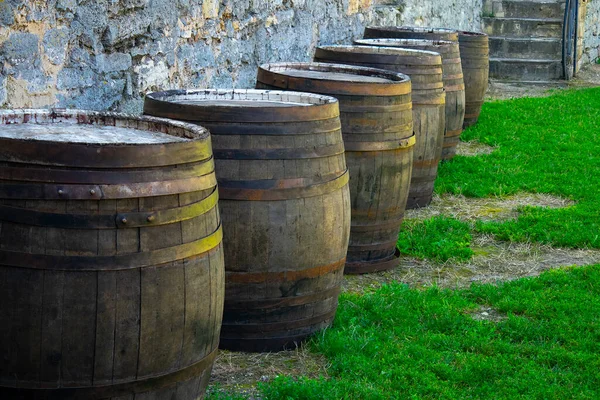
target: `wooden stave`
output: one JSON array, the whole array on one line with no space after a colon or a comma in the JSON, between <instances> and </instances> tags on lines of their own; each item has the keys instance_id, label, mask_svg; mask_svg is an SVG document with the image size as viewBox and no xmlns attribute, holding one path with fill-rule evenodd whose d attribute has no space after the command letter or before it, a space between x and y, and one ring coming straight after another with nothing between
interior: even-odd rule
<instances>
[{"instance_id":1,"label":"wooden stave","mask_svg":"<svg viewBox=\"0 0 600 400\"><path fill-rule=\"evenodd\" d=\"M81 200L66 196L57 200L37 200L0 199L1 206L38 216L25 220L0 218L0 256L4 298L0 307L29 311L12 314L12 330L4 331L3 343L23 343L6 352L11 360L0 368L0 393L3 398L64 399L107 399L123 395L170 393L184 399L195 399L204 395L218 342L223 295L223 264L222 247L218 239L187 255L158 264L149 256L150 264L144 267L95 269L91 264L82 272L57 263L44 271L39 265L6 265L6 261L42 251L56 257L79 262L90 259L111 259L119 256L151 254L154 248L167 250L220 231L220 221L216 204L216 184L206 189L187 193L137 197L133 192L129 199L113 200L99 197ZM83 124L110 122L148 123L197 136L194 142L187 142L195 149L199 143L210 148L210 139L205 128L148 117L132 117L120 114L71 111L11 110L11 119L2 119L15 124L14 115L37 115L41 121L50 114L68 116ZM162 286L154 288L155 278L173 275L181 282L185 270L190 277L210 274L214 279L205 281L215 295L208 300L191 296L185 301L179 295L159 308L147 295L152 292L159 296L170 296L179 283L166 279ZM46 176L31 175L23 161L6 157L1 159L4 166L17 165L25 171L16 178L40 185L54 181L57 176L70 177L69 170L75 171L83 183L93 183L97 176L92 173L86 182L79 164L80 154L71 153L75 165L47 166L43 156L40 164L48 170ZM199 320L203 306L214 315L197 327L204 330L202 349L190 349L189 325ZM168 167L160 166L162 160L154 159L158 167L132 168L128 165L120 170L135 173L127 176L130 183L143 176L141 183L149 183L152 173ZM110 221L121 215L132 216L131 211L145 219L144 224L120 225L87 224L85 218ZM206 205L201 211L185 216L171 214L165 219L162 209L179 207L180 203ZM152 313L172 315L173 326L150 321ZM188 232L178 240L164 242L162 230ZM146 154L163 153L159 146L137 144ZM211 160L196 152L199 164L208 163L207 174L214 174ZM183 173L182 178L194 178L195 169ZM174 340L161 342L167 329ZM184 308L188 313L188 324L182 323ZM171 346L181 338L179 353ZM110 176L107 167L99 170L102 176ZM109 361L107 345L114 348ZM0 186L12 180L6 175ZM44 338L40 343L30 340L35 337ZM56 318L62 327L58 334ZM164 177L158 172L155 182ZM106 313L112 307L117 314ZM120 174L119 168L113 168L115 174ZM204 229L193 229L201 223ZM11 286L10 281L20 282Z\"/></svg>"},{"instance_id":2,"label":"wooden stave","mask_svg":"<svg viewBox=\"0 0 600 400\"><path fill-rule=\"evenodd\" d=\"M464 127L471 126L477 123L488 86L489 78L489 44L488 35L482 33L474 32L459 31L459 42L461 53L461 57L465 74L466 90L466 110Z\"/></svg>"},{"instance_id":3,"label":"wooden stave","mask_svg":"<svg viewBox=\"0 0 600 400\"><path fill-rule=\"evenodd\" d=\"M439 162L441 158L445 125L445 94L443 88L441 65L441 58L438 54L427 51L386 48L385 52L398 54L397 59L402 59L405 64L380 64L378 54L374 55L370 63L358 62L351 52L354 48L359 47L362 51L378 48L370 46L322 46L317 48L315 54L315 61L324 62L345 63L351 65L365 66L373 68L389 69L396 72L405 73L410 76L412 83L413 121L415 125L414 132L418 136L414 151L414 159L411 183L406 209L410 209L427 206L431 201ZM423 60L434 63L435 68L431 68L425 72L440 71L433 74L418 76L413 73L415 65L410 65L411 59L410 54L423 53L418 62L423 65ZM439 130L427 130L424 135L419 135L420 121L422 112L433 119L433 125L437 126ZM332 61L327 58L335 54ZM363 54L363 61L367 61L365 56ZM433 83L427 86L426 82ZM407 72L407 66L411 69Z\"/></svg>"},{"instance_id":4,"label":"wooden stave","mask_svg":"<svg viewBox=\"0 0 600 400\"><path fill-rule=\"evenodd\" d=\"M466 103L465 96L465 86L461 61L461 56L458 42L447 40L417 39L385 38L387 39L363 39L354 41L356 44L373 46L392 47L411 48L436 52L440 54L442 58L443 70L443 78L446 95L446 114L445 118L446 124L444 141L442 155L442 159L447 160L452 159L455 155L458 142L463 129L465 114Z\"/></svg>"},{"instance_id":5,"label":"wooden stave","mask_svg":"<svg viewBox=\"0 0 600 400\"><path fill-rule=\"evenodd\" d=\"M390 149L382 151L353 148L354 144L382 140L391 142L412 137L412 107L403 107L403 121L387 126L381 122L385 120L381 115L394 115L396 111L385 111L388 104L401 105L413 105L409 94L400 95L410 90L395 89L396 97L389 90L386 96L377 96L379 91L362 84L360 88L351 81L336 82L339 93L331 90L331 84L325 86L325 91L339 99L340 105L343 137L347 147L351 142L353 149L346 151L346 159L350 174L350 192L353 199L352 226L371 227L368 231L361 232L351 229L350 241L346 263L345 273L351 274L360 272L364 263L371 266L370 271L389 269L395 266L388 261L394 255L398 233L401 224L408 195L408 190L402 190L402 186L408 188L412 171L412 145L405 144L402 148ZM398 193L385 198L395 206L383 204L384 209L395 209L380 222L378 217L359 212L368 204L358 205L358 187L364 186L365 182L353 182L352 177L365 176L369 171L369 166L360 164L366 160L377 159L381 161L381 168L389 168L401 171L402 180L385 187L393 186L392 193ZM379 77L383 74L380 70L346 65L314 63L298 63L294 64L267 64L259 67L257 87L268 89L283 89L291 80L281 78L287 69L304 69L350 73L376 73ZM324 77L296 79L290 89L309 89L313 92L320 93L320 85L328 80ZM387 244L384 248L368 251L361 250L360 246L365 240L369 244L383 242ZM375 125L371 125L369 120L364 118L370 114L361 112L367 104L378 115L372 120ZM410 87L408 76L396 85ZM369 205L382 202L369 200ZM390 226L388 218L392 219L395 223ZM365 164L372 164L372 160Z\"/></svg>"},{"instance_id":6,"label":"wooden stave","mask_svg":"<svg viewBox=\"0 0 600 400\"><path fill-rule=\"evenodd\" d=\"M291 160L248 160L216 159L216 168L219 181L248 181L243 186L251 188L267 173L276 186L285 185L306 172L314 170L314 164L324 162L332 168L331 173L322 175L337 186L307 197L296 191L293 198L284 193L275 201L266 201L254 196L256 189L250 190L251 196L240 197L240 193L222 193L220 203L223 219L226 249L226 304L238 301L253 302L261 301L275 303L275 309L259 318L248 310L225 308L221 344L222 348L249 351L279 351L290 347L331 323L337 307L337 293L331 290L340 287L344 260L348 242L350 219L349 195L345 160L343 150L318 159L302 158ZM285 124L271 122L268 115L263 115L264 122L256 111L255 121L242 128L233 121L214 121L201 124L213 132L213 146L217 152L223 149L260 148L270 147L289 148L284 136L294 136L298 142L319 147L329 143L342 143L339 118L320 119L317 114L317 124L309 115L303 123L301 110L296 110L298 117L292 125L292 134L285 134ZM288 246L286 253L282 252L283 235L275 232L271 219L280 221L276 226L290 226L284 232L291 234L314 231L318 219L327 228L317 233L320 238ZM270 332L248 332L248 326L271 326ZM299 216L315 219L315 223L293 222ZM317 300L310 296L324 291L330 294ZM278 270L291 279L277 282ZM281 305L290 299L299 300L299 304ZM265 250L266 244L276 249L269 255ZM269 274L269 282L262 276L256 277L261 271ZM297 167L286 170L287 162ZM253 275L258 282L247 281ZM285 330L281 325L296 327ZM329 239L331 246L323 247ZM337 100L330 98L334 103L338 109ZM145 101L153 101L151 94ZM272 321L273 316L277 316L280 320ZM240 314L247 319L239 320ZM308 134L312 128L315 134Z\"/></svg>"}]
</instances>

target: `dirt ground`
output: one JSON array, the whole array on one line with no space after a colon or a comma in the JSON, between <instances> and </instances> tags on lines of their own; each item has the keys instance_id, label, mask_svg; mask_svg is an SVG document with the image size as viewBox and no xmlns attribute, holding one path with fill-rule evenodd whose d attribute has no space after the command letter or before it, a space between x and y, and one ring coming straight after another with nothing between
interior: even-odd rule
<instances>
[{"instance_id":1,"label":"dirt ground","mask_svg":"<svg viewBox=\"0 0 600 400\"><path fill-rule=\"evenodd\" d=\"M538 275L547 269L573 265L586 265L600 263L600 251L588 249L571 249L557 248L536 243L511 243L498 241L488 235L475 235L472 245L475 255L469 262L457 264L450 262L442 264L410 257L401 257L399 266L393 270L378 273L346 277L343 288L347 292L362 292L375 289L383 284L395 281L403 282L415 287L427 287L433 285L445 288L465 288L475 282L490 283ZM295 350L276 353L258 354L222 351L216 360L210 384L211 389L230 390L243 395L250 399L257 399L256 383L268 381L279 375L316 377L327 376L327 360L322 356L311 353L301 346ZM524 205L542 206L555 208L573 206L573 201L548 195L522 193L508 198L473 199L452 195L436 196L429 207L407 212L406 218L426 219L442 213L466 221L473 221L478 219L501 220L516 218L518 207ZM528 86L522 85L491 84L487 99L504 99L527 96L535 97L548 95L563 88L600 86L600 65L594 64L583 69L577 78L565 84ZM459 144L459 154L469 156L491 153L495 148L476 142ZM500 320L504 317L492 309L481 308L471 315L476 319Z\"/></svg>"}]
</instances>

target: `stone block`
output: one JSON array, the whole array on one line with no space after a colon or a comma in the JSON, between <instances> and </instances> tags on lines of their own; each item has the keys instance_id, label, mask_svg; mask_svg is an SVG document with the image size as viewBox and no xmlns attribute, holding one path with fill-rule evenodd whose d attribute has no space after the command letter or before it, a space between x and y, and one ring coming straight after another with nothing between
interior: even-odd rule
<instances>
[{"instance_id":1,"label":"stone block","mask_svg":"<svg viewBox=\"0 0 600 400\"><path fill-rule=\"evenodd\" d=\"M69 31L65 26L60 28L54 28L47 31L44 36L42 44L43 44L43 49L46 56L51 63L55 65L60 65L64 63L66 55L66 51L69 40Z\"/></svg>"}]
</instances>

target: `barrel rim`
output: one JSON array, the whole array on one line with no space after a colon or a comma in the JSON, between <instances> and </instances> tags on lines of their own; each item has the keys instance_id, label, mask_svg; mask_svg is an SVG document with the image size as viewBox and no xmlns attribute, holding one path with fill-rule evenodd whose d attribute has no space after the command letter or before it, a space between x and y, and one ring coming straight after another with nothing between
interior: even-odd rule
<instances>
[{"instance_id":1,"label":"barrel rim","mask_svg":"<svg viewBox=\"0 0 600 400\"><path fill-rule=\"evenodd\" d=\"M354 40L354 43L360 45L367 45L383 47L401 47L404 45L413 48L410 46L430 46L434 47L455 46L459 45L456 42L447 40L428 39L406 38L365 38L361 39ZM372 43L376 43L378 42L392 43L392 45L388 46L376 44L369 44ZM396 46L395 42L397 42L402 45L397 45ZM425 51L431 51L430 49Z\"/></svg>"},{"instance_id":2,"label":"barrel rim","mask_svg":"<svg viewBox=\"0 0 600 400\"><path fill-rule=\"evenodd\" d=\"M429 56L432 58L442 57L436 52L424 50L404 49L399 49L392 47L381 47L392 51L390 55L403 55L412 56L424 55ZM375 46L353 45L346 45L340 44L338 45L330 45L318 46L316 50L332 51L337 49L344 50L364 50L363 54L368 54L374 51L373 48ZM374 52L379 53L379 50ZM385 53L380 55L386 55Z\"/></svg>"},{"instance_id":3,"label":"barrel rim","mask_svg":"<svg viewBox=\"0 0 600 400\"><path fill-rule=\"evenodd\" d=\"M321 93L336 95L367 95L390 96L406 95L411 92L410 87L411 79L408 75L398 72L383 69L337 63L309 62L302 62L292 63L283 62L279 63L267 63L259 66L257 81L266 85L278 87L285 84L285 89L292 90L308 90L307 82L319 82L323 86L316 88L311 88ZM370 82L346 80L335 80L324 77L298 77L286 74L286 70L296 70L322 72L338 72L350 75L379 77L388 81L386 82ZM270 75L281 82L264 82L268 75Z\"/></svg>"},{"instance_id":4,"label":"barrel rim","mask_svg":"<svg viewBox=\"0 0 600 400\"><path fill-rule=\"evenodd\" d=\"M392 32L410 32L421 33L444 34L449 34L458 33L458 30L449 28L426 27L406 26L366 26L365 30L383 31Z\"/></svg>"},{"instance_id":5,"label":"barrel rim","mask_svg":"<svg viewBox=\"0 0 600 400\"><path fill-rule=\"evenodd\" d=\"M223 121L225 115L229 116L231 120L239 123L246 122L251 123L308 121L329 119L339 117L339 103L335 97L313 93L277 90L253 89L228 89L180 89L152 92L146 94L144 102L144 115L160 115L164 117L187 121L201 121L208 124ZM275 107L261 106L260 108L238 107L226 104L222 105L214 104L207 105L183 103L173 99L204 95L214 95L213 100L226 99L222 96L232 96L231 100L244 100L244 96L249 94L254 95L288 98L293 95L303 100L309 100L303 105L291 105L287 107ZM292 103L292 101L275 101L271 99L257 99L248 101L268 100L277 103ZM238 98L233 98L236 94Z\"/></svg>"},{"instance_id":6,"label":"barrel rim","mask_svg":"<svg viewBox=\"0 0 600 400\"><path fill-rule=\"evenodd\" d=\"M33 143L44 142L54 142L72 145L99 146L105 148L131 146L162 146L177 143L189 143L208 139L210 135L208 129L196 124L157 117L114 112L104 112L81 109L69 109L57 108L45 109L24 108L20 109L8 109L0 110L0 125L25 124L36 124L41 125L42 121L38 121L38 117L42 117L44 123L59 124L113 126L104 123L107 119L126 120L164 125L182 129L186 132L186 137L181 137L185 141L171 142L147 143L89 143L66 141L57 142L52 140L26 139L0 137L0 141L4 139ZM148 129L141 129L137 127L127 127L133 130L148 131ZM160 132L166 135L173 136L169 133Z\"/></svg>"},{"instance_id":7,"label":"barrel rim","mask_svg":"<svg viewBox=\"0 0 600 400\"><path fill-rule=\"evenodd\" d=\"M180 135L186 139L182 141L151 143L93 143L66 141L38 140L0 137L0 161L9 163L41 165L55 167L112 169L160 167L207 161L212 158L211 137L207 129L199 125L168 119L119 113L69 109L22 109L0 111L0 125L11 123L39 123L59 119L58 123L89 124L101 124L107 126L115 126L118 121L133 129L154 131L167 134ZM138 126L128 126L132 122Z\"/></svg>"},{"instance_id":8,"label":"barrel rim","mask_svg":"<svg viewBox=\"0 0 600 400\"><path fill-rule=\"evenodd\" d=\"M489 37L489 35L485 33L481 32L471 31L462 31L460 30L456 32L458 32L459 36L465 36L484 37Z\"/></svg>"}]
</instances>

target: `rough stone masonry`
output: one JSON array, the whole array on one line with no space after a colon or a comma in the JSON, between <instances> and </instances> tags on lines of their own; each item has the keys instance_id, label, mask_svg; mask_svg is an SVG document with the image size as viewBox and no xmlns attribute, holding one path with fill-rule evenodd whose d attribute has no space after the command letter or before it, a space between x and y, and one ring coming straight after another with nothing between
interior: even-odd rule
<instances>
[{"instance_id":1,"label":"rough stone masonry","mask_svg":"<svg viewBox=\"0 0 600 400\"><path fill-rule=\"evenodd\" d=\"M141 110L143 95L148 91L174 88L225 87L248 88L254 85L257 64L266 62L310 60L315 46L321 44L347 43L361 35L365 25L377 23L449 27L480 31L481 0L52 0L0 0L0 107L59 107L136 112Z\"/></svg>"}]
</instances>

